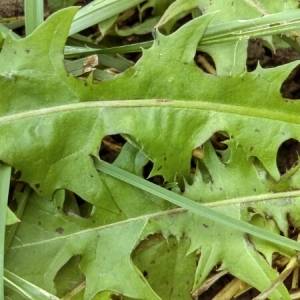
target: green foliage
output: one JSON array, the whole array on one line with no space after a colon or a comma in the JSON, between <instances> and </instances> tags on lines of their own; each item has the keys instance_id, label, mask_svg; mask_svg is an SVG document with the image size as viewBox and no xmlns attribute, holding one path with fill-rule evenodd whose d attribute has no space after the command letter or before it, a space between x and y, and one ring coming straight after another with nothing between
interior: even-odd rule
<instances>
[{"instance_id":1,"label":"green foliage","mask_svg":"<svg viewBox=\"0 0 300 300\"><path fill-rule=\"evenodd\" d=\"M270 266L274 251L291 258L295 254L294 250L250 236L239 230L223 225L216 221L176 207L170 203L97 170L98 147L104 136L120 133L128 140L114 165L140 177L149 159L154 163L150 176L161 175L168 182L178 181L184 192L175 187L173 191L197 202L214 206L215 211L242 221L248 222L277 234L281 231L287 236L289 225L300 227L298 198L264 199L243 203L244 197L265 195L269 193L299 188L299 171L296 166L287 177L281 179L276 164L277 151L282 142L290 138L300 139L299 103L282 97L280 93L281 84L300 62L295 62L272 69L262 69L259 65L254 72L240 72L245 57L235 53L237 69L225 66L218 61L219 74L230 74L235 76L213 76L202 71L195 65L194 57L197 47L208 27L217 18L215 13L206 14L190 21L168 36L156 31L156 37L151 48L143 51L143 56L135 65L123 73L97 84L93 83L92 76L80 80L68 74L63 63L63 50L70 28L75 32L81 28L78 20L85 15L78 12L72 24L77 8L69 8L57 12L26 38L18 40L7 34L0 57L0 160L21 173L21 180L27 182L34 191L29 197L16 232L9 226L7 234L14 233L5 256L6 299L30 299L27 293L34 299L51 299L51 294L61 297L70 292L75 293L73 299L108 299L112 293L131 299L190 299L190 292L198 288L216 265L262 291L278 278L278 272ZM226 143L228 148L217 155L209 140L214 133L221 131L230 138ZM193 149L203 146L204 159L196 159L196 173L191 175L190 166ZM270 295L270 299L290 299L286 286L281 285ZM85 203L79 207L71 193L81 197ZM108 14L107 19L121 12L114 5L114 14ZM183 12L179 0L173 4ZM111 6L103 1L100 5L107 9ZM21 207L23 198L19 197L17 201ZM149 1L158 9L156 1ZM86 288L83 293L78 287ZM280 11L282 6L273 10Z\"/></svg>"}]
</instances>

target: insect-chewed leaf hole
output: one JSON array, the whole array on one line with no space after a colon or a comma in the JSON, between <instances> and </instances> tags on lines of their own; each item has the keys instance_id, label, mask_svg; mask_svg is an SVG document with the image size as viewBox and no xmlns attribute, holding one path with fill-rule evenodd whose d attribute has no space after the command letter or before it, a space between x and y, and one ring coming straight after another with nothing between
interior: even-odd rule
<instances>
[{"instance_id":1,"label":"insect-chewed leaf hole","mask_svg":"<svg viewBox=\"0 0 300 300\"><path fill-rule=\"evenodd\" d=\"M93 209L93 205L90 203L81 198L81 197L70 191L66 190L64 203L62 209L65 214L69 216L73 216L75 215L84 218L90 218Z\"/></svg>"},{"instance_id":2,"label":"insect-chewed leaf hole","mask_svg":"<svg viewBox=\"0 0 300 300\"><path fill-rule=\"evenodd\" d=\"M208 53L202 52L197 51L195 55L194 60L197 66L205 72L210 74L213 75L217 75L216 70L215 63L213 59Z\"/></svg>"},{"instance_id":3,"label":"insect-chewed leaf hole","mask_svg":"<svg viewBox=\"0 0 300 300\"><path fill-rule=\"evenodd\" d=\"M210 140L214 149L217 151L220 151L225 150L229 147L223 142L225 141L229 139L229 138L227 135L227 133L221 132L216 132L211 136ZM193 149L192 154L192 160L193 162L193 158L202 159L204 158L203 148L200 146ZM219 153L218 156L220 157Z\"/></svg>"},{"instance_id":4,"label":"insect-chewed leaf hole","mask_svg":"<svg viewBox=\"0 0 300 300\"><path fill-rule=\"evenodd\" d=\"M20 179L22 175L21 171L17 170L16 171L13 167L12 172L12 179L16 181L20 180Z\"/></svg>"},{"instance_id":5,"label":"insect-chewed leaf hole","mask_svg":"<svg viewBox=\"0 0 300 300\"><path fill-rule=\"evenodd\" d=\"M122 300L123 299L122 295L120 295L112 294L111 296L110 294L110 299L113 300Z\"/></svg>"},{"instance_id":6,"label":"insect-chewed leaf hole","mask_svg":"<svg viewBox=\"0 0 300 300\"><path fill-rule=\"evenodd\" d=\"M9 193L8 197L8 201L7 203L9 208L14 212L16 212L18 208L19 202L22 201L20 196L17 196L21 193L22 193L26 192L26 188L29 188L28 184L19 180L21 177L21 171L16 171L13 167L12 169L10 183Z\"/></svg>"},{"instance_id":7,"label":"insect-chewed leaf hole","mask_svg":"<svg viewBox=\"0 0 300 300\"><path fill-rule=\"evenodd\" d=\"M261 39L250 39L248 44L247 55L247 71L250 72L254 71L257 67L258 63L263 68L272 68L289 63L290 62L300 59L300 54L295 50L291 48L282 48L276 49L276 52L274 52L270 45L265 41Z\"/></svg>"},{"instance_id":8,"label":"insect-chewed leaf hole","mask_svg":"<svg viewBox=\"0 0 300 300\"><path fill-rule=\"evenodd\" d=\"M156 184L158 185L162 185L164 183L164 179L161 175L157 175L149 178L149 176L153 168L154 164L150 161L144 166L143 171L143 177L151 182Z\"/></svg>"},{"instance_id":9,"label":"insect-chewed leaf hole","mask_svg":"<svg viewBox=\"0 0 300 300\"><path fill-rule=\"evenodd\" d=\"M280 91L283 97L290 100L299 100L300 98L300 67L299 65L295 68L294 68L290 74L284 82L282 83Z\"/></svg>"},{"instance_id":10,"label":"insect-chewed leaf hole","mask_svg":"<svg viewBox=\"0 0 300 300\"><path fill-rule=\"evenodd\" d=\"M210 139L215 150L220 150L218 151L226 150L228 147L224 142L229 139L228 134L224 132L215 132Z\"/></svg>"},{"instance_id":11,"label":"insect-chewed leaf hole","mask_svg":"<svg viewBox=\"0 0 300 300\"><path fill-rule=\"evenodd\" d=\"M250 72L254 71L257 67L258 63L264 68L268 68L272 67L271 58L272 60L273 55L272 51L268 47L264 46L263 41L260 39L250 39L248 44L247 55L247 62L246 67L247 65L247 71Z\"/></svg>"},{"instance_id":12,"label":"insect-chewed leaf hole","mask_svg":"<svg viewBox=\"0 0 300 300\"><path fill-rule=\"evenodd\" d=\"M81 255L74 255L63 265L57 273L54 280L55 286L56 286L57 294L56 296L61 297L65 295L70 292L80 284L85 281L85 277L81 270L80 269L79 264L81 259ZM68 281L68 284L63 284Z\"/></svg>"},{"instance_id":13,"label":"insect-chewed leaf hole","mask_svg":"<svg viewBox=\"0 0 300 300\"><path fill-rule=\"evenodd\" d=\"M291 48L281 48L277 49L275 53L271 50L269 46L263 40L259 39L250 39L248 47L247 66L247 71L249 72L253 71L257 68L258 62L262 68L274 68L278 66L286 64L300 59L300 53L295 50ZM290 74L282 84L280 90L280 92L284 98L292 100L300 99L300 68L298 65Z\"/></svg>"},{"instance_id":14,"label":"insect-chewed leaf hole","mask_svg":"<svg viewBox=\"0 0 300 300\"><path fill-rule=\"evenodd\" d=\"M192 154L190 167L190 171L192 175L192 178L195 173L197 168L199 169L202 175L203 180L206 182L211 181L211 176L204 160L205 154L204 148L203 145L193 149ZM207 142L211 143L211 145L214 149L216 153L216 154L221 161L223 161L222 151L226 150L228 147L224 142L229 139L227 133L223 132L215 132Z\"/></svg>"},{"instance_id":15,"label":"insect-chewed leaf hole","mask_svg":"<svg viewBox=\"0 0 300 300\"><path fill-rule=\"evenodd\" d=\"M103 138L101 144L99 152L99 155L100 159L110 163L113 163L119 155L122 149L122 148L126 141L125 140L121 135L108 135Z\"/></svg>"},{"instance_id":16,"label":"insect-chewed leaf hole","mask_svg":"<svg viewBox=\"0 0 300 300\"><path fill-rule=\"evenodd\" d=\"M277 155L277 166L280 173L280 174L284 174L285 173L298 163L298 158L300 151L300 144L298 140L293 139L289 139L284 142L281 145L278 150Z\"/></svg>"}]
</instances>

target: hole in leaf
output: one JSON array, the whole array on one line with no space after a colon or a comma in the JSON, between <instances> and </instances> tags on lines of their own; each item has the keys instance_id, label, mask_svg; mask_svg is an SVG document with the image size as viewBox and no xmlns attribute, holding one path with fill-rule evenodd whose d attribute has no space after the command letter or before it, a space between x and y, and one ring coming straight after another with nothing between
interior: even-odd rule
<instances>
[{"instance_id":1,"label":"hole in leaf","mask_svg":"<svg viewBox=\"0 0 300 300\"><path fill-rule=\"evenodd\" d=\"M272 68L289 63L290 62L300 59L300 53L292 48L278 48L274 54L273 50L269 44L265 41L261 39L250 39L248 44L247 55L247 67L248 73L256 69L258 63L259 61L260 66L264 68Z\"/></svg>"},{"instance_id":2,"label":"hole in leaf","mask_svg":"<svg viewBox=\"0 0 300 300\"><path fill-rule=\"evenodd\" d=\"M123 297L118 295L112 294L114 295L110 295L110 299L113 300L122 300L123 298Z\"/></svg>"},{"instance_id":3,"label":"hole in leaf","mask_svg":"<svg viewBox=\"0 0 300 300\"><path fill-rule=\"evenodd\" d=\"M300 59L300 53L292 48L278 48L274 54L268 44L264 41L260 39L249 39L248 49L247 68L248 72L254 71L257 67L259 61L260 66L264 68L272 68L292 62ZM300 66L297 66L290 74L284 82L282 83L280 91L283 97L289 99L300 99Z\"/></svg>"},{"instance_id":4,"label":"hole in leaf","mask_svg":"<svg viewBox=\"0 0 300 300\"><path fill-rule=\"evenodd\" d=\"M75 255L69 259L61 268L57 273L55 277L54 281L56 288L58 297L61 297L72 291L75 288L83 282L85 281L85 277L83 273L81 271L79 267L80 259L81 261L81 256L79 255ZM65 283L67 282L68 284Z\"/></svg>"},{"instance_id":5,"label":"hole in leaf","mask_svg":"<svg viewBox=\"0 0 300 300\"><path fill-rule=\"evenodd\" d=\"M136 8L129 9L120 16L120 20L117 25L118 29L121 30L132 29L137 26L141 25L143 23L148 19L152 18L153 7L147 7L142 13ZM147 41L152 40L152 36L150 32L145 34L132 34L127 36L121 37L119 44L127 45L139 43ZM132 52L130 53L125 53L124 56L127 59L135 63L142 57L142 52ZM115 38L117 42L120 37L117 36ZM141 2L140 7L144 6ZM110 44L111 42L109 39L108 41ZM144 3L147 4L147 2Z\"/></svg>"},{"instance_id":6,"label":"hole in leaf","mask_svg":"<svg viewBox=\"0 0 300 300\"><path fill-rule=\"evenodd\" d=\"M144 167L143 170L143 177L149 181L155 184L160 185L164 184L164 178L160 175L158 175L148 178L154 165L150 160Z\"/></svg>"},{"instance_id":7,"label":"hole in leaf","mask_svg":"<svg viewBox=\"0 0 300 300\"><path fill-rule=\"evenodd\" d=\"M145 9L141 13L137 8L133 8L126 11L120 16L120 20L118 23L118 29L123 29L132 28L137 25L141 24L142 21L143 23L146 19L151 18L153 10L153 7L150 6ZM140 7L143 9L143 6L148 3L146 2L140 4Z\"/></svg>"},{"instance_id":8,"label":"hole in leaf","mask_svg":"<svg viewBox=\"0 0 300 300\"><path fill-rule=\"evenodd\" d=\"M211 181L211 177L209 171L204 163L203 159L205 154L202 147L197 147L192 151L192 155L190 167L191 173L194 174L196 170L196 166L198 165L198 169L199 169L205 182ZM221 153L229 147L223 142L229 139L227 133L223 132L215 132L210 139L210 143L211 142L213 147L216 151L217 156L222 160L223 160Z\"/></svg>"},{"instance_id":9,"label":"hole in leaf","mask_svg":"<svg viewBox=\"0 0 300 300\"><path fill-rule=\"evenodd\" d=\"M177 30L179 28L193 19L192 15L191 13L187 13L187 14L182 17L183 18L178 19L174 26L173 26L171 31L173 32Z\"/></svg>"},{"instance_id":10,"label":"hole in leaf","mask_svg":"<svg viewBox=\"0 0 300 300\"><path fill-rule=\"evenodd\" d=\"M204 153L202 147L196 147L192 152L192 156L190 166L190 171L193 175L194 174L196 170L197 164L198 162L198 168L199 166L204 157ZM203 165L203 162L202 163Z\"/></svg>"},{"instance_id":11,"label":"hole in leaf","mask_svg":"<svg viewBox=\"0 0 300 300\"><path fill-rule=\"evenodd\" d=\"M265 56L268 57L270 57L271 58L273 54L272 50L270 48L263 46Z\"/></svg>"},{"instance_id":12,"label":"hole in leaf","mask_svg":"<svg viewBox=\"0 0 300 300\"><path fill-rule=\"evenodd\" d=\"M300 152L300 142L294 139L289 139L284 142L281 145L278 150L277 155L277 166L280 173L280 174L284 174L285 173L293 167L298 161L298 156Z\"/></svg>"},{"instance_id":13,"label":"hole in leaf","mask_svg":"<svg viewBox=\"0 0 300 300\"><path fill-rule=\"evenodd\" d=\"M208 53L197 51L195 55L194 60L196 64L199 68L205 72L217 76L215 64L213 59L212 58Z\"/></svg>"},{"instance_id":14,"label":"hole in leaf","mask_svg":"<svg viewBox=\"0 0 300 300\"><path fill-rule=\"evenodd\" d=\"M203 182L207 183L212 181L212 178L208 169L206 165L203 160L204 156L203 155L204 154L202 148L199 147L195 149L194 148L190 165L190 169L191 179L193 180L197 170L199 170L201 174ZM185 186L182 186L181 189L182 192L184 192L185 188Z\"/></svg>"},{"instance_id":15,"label":"hole in leaf","mask_svg":"<svg viewBox=\"0 0 300 300\"><path fill-rule=\"evenodd\" d=\"M263 41L260 39L250 39L248 44L247 53L247 71L250 72L254 71L257 67L258 62L263 67L271 67L270 62L272 58L272 52L268 47L264 47L263 45Z\"/></svg>"},{"instance_id":16,"label":"hole in leaf","mask_svg":"<svg viewBox=\"0 0 300 300\"><path fill-rule=\"evenodd\" d=\"M64 228L60 227L59 227L55 229L55 232L59 234L62 234L64 232Z\"/></svg>"},{"instance_id":17,"label":"hole in leaf","mask_svg":"<svg viewBox=\"0 0 300 300\"><path fill-rule=\"evenodd\" d=\"M143 272L143 276L146 277L148 276L148 273L145 269Z\"/></svg>"},{"instance_id":18,"label":"hole in leaf","mask_svg":"<svg viewBox=\"0 0 300 300\"><path fill-rule=\"evenodd\" d=\"M280 91L283 97L292 100L299 100L300 98L300 66L295 67L290 74L284 82L282 83Z\"/></svg>"},{"instance_id":19,"label":"hole in leaf","mask_svg":"<svg viewBox=\"0 0 300 300\"><path fill-rule=\"evenodd\" d=\"M298 216L298 214L293 214L292 212L288 212L287 214L286 212L286 219L289 225L288 232L288 237L289 237L296 240L298 239L298 235L300 234L300 229L298 225L299 225Z\"/></svg>"},{"instance_id":20,"label":"hole in leaf","mask_svg":"<svg viewBox=\"0 0 300 300\"><path fill-rule=\"evenodd\" d=\"M113 163L119 155L121 151L122 147L125 143L126 142L124 138L120 135L110 135L104 137L101 143L100 149L99 153L100 159L110 163Z\"/></svg>"},{"instance_id":21,"label":"hole in leaf","mask_svg":"<svg viewBox=\"0 0 300 300\"><path fill-rule=\"evenodd\" d=\"M16 171L14 168L12 171L12 180L16 181L20 180L20 179L22 175L23 174L19 171Z\"/></svg>"},{"instance_id":22,"label":"hole in leaf","mask_svg":"<svg viewBox=\"0 0 300 300\"><path fill-rule=\"evenodd\" d=\"M281 65L299 59L300 55L297 51L291 48L278 48L274 54L273 49L267 42L262 39L250 39L248 44L247 55L248 53L247 67L253 68L252 70L256 68L258 60L260 65L265 68L269 68Z\"/></svg>"},{"instance_id":23,"label":"hole in leaf","mask_svg":"<svg viewBox=\"0 0 300 300\"><path fill-rule=\"evenodd\" d=\"M197 147L192 151L192 155L190 167L191 177L193 178L197 169L200 171L202 178L203 181L207 183L212 181L212 178L209 170L204 160L205 156L205 152L202 147ZM228 147L224 142L229 139L227 133L225 132L215 132L210 139L211 144L214 149L216 154L218 157L222 162L226 162L228 159L228 155L225 151Z\"/></svg>"},{"instance_id":24,"label":"hole in leaf","mask_svg":"<svg viewBox=\"0 0 300 300\"><path fill-rule=\"evenodd\" d=\"M212 135L211 139L210 139L215 150L221 150L219 151L226 150L228 147L224 142L229 139L228 134L224 132L217 132Z\"/></svg>"},{"instance_id":25,"label":"hole in leaf","mask_svg":"<svg viewBox=\"0 0 300 300\"><path fill-rule=\"evenodd\" d=\"M63 209L64 213L69 216L76 215L83 218L90 218L93 207L94 206L90 203L84 200L80 197L72 192L66 190L65 201L64 199Z\"/></svg>"},{"instance_id":26,"label":"hole in leaf","mask_svg":"<svg viewBox=\"0 0 300 300\"><path fill-rule=\"evenodd\" d=\"M19 171L15 172L17 171L13 168L12 167L10 182L8 200L8 202L7 202L10 209L14 212L16 212L19 204L21 200L21 194L24 192L27 185L25 182L19 181L19 180L21 177L21 172Z\"/></svg>"}]
</instances>

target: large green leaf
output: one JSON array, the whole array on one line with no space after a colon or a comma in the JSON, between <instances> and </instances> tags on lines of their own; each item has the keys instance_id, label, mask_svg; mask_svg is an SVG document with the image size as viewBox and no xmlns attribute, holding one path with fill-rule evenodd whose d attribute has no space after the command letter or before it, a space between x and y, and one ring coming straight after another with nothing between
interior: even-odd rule
<instances>
[{"instance_id":1,"label":"large green leaf","mask_svg":"<svg viewBox=\"0 0 300 300\"><path fill-rule=\"evenodd\" d=\"M163 211L166 207L157 208L157 200L152 196L143 193L127 184L121 184L115 179L107 177L105 181L109 187L118 186L120 193L111 187L111 191L118 206L122 211L122 215L106 212L105 216L102 209L95 206L89 216L81 217L74 212L60 206L60 196L56 195L55 201L50 202L35 195L31 196L11 246L6 256L5 265L10 271L50 292L54 293L59 287L60 297L72 288L65 279L62 283L57 277L69 262L73 262L65 272L77 275L71 280L79 283L83 280L81 274L74 271L79 267L87 281L86 286L85 299L91 299L96 293L107 290L134 298L153 299L146 283L135 278L142 272L150 285L162 299L189 299L189 294L192 288L197 288L216 264L222 263L221 267L259 289L264 289L276 279L277 273L253 247L250 241L256 246L263 245L261 240L250 239L239 231L227 228L220 224L194 214L176 210ZM294 226L300 226L297 216L298 200L289 200L281 210L275 210L284 202L277 200L241 205L237 204L216 208L221 212L249 222L253 216L252 210L261 214L268 213L278 223L282 231L286 232L288 224L286 217L288 210ZM199 193L208 198L214 194L216 200L222 197L227 188L226 183L218 183L214 171L223 166L210 146L204 149L208 155L206 161L214 160L210 167L212 177L216 184L207 183L209 190L199 188ZM131 166L132 172L141 166L138 152L134 148L127 145L118 159L117 166ZM223 172L230 178L238 172L242 174L249 164L233 146L232 159L242 158L237 168ZM238 188L237 195L248 195L247 182L241 177L234 182ZM266 243L265 248L270 251L275 251L292 257L293 251ZM261 192L265 191L258 177L253 174L249 177ZM288 297L285 289L282 285L271 299L278 299L279 295ZM130 261L130 256L134 245L145 239L133 253L133 260L139 270L134 268ZM107 274L103 278L103 284L99 285L97 279L101 274ZM135 293L130 288L127 278L131 278ZM81 257L80 262L72 259L75 255ZM201 260L196 254L201 250ZM118 274L109 271L110 269L117 270ZM197 270L195 262L199 260ZM241 258L237 264L236 257ZM275 207L271 211L268 207ZM195 184L199 179L195 179Z\"/></svg>"},{"instance_id":2,"label":"large green leaf","mask_svg":"<svg viewBox=\"0 0 300 300\"><path fill-rule=\"evenodd\" d=\"M152 48L144 52L142 59L132 68L123 75L96 85L67 76L60 58L64 40L62 35L54 36L46 35L45 31L57 30L57 26L65 27L75 11L71 9L60 12L51 18L32 35L18 42L11 37L6 40L0 59L3 69L0 83L1 89L6 92L1 94L1 111L3 116L0 120L2 128L7 132L23 132L22 145L12 136L1 135L0 139L4 146L1 152L2 160L22 171L23 179L31 183L38 192L49 197L54 190L61 187L73 190L85 197L93 198L97 193L97 185L101 184L94 174L94 169L89 155L97 155L96 151L102 137L107 134L119 132L130 134L135 137L155 164L152 175L160 173L168 180L172 181L175 174L180 173L188 177L191 151L205 141L216 131L221 130L226 131L241 145L248 156L257 156L275 179L279 179L279 174L275 162L277 147L285 140L291 137L297 138L298 120L296 113L299 102L284 100L279 91L282 82L298 62L269 70L258 67L256 71L233 77L219 78L204 73L195 66L193 56L196 46L212 15L193 20L168 38L158 33L157 41ZM32 41L40 36L44 36L43 51ZM99 101L77 103L89 100L138 99L153 99L155 100ZM14 53L15 49L23 49L15 62L8 58ZM76 181L89 185L90 189L84 192L79 191L80 185ZM35 167L32 163L38 152L43 159ZM72 175L62 171L67 166L72 167ZM272 136L272 144L267 140L264 136ZM6 95L12 95L13 91L15 96L8 101ZM20 89L14 89L17 81ZM64 178L55 173L66 174ZM33 89L25 88L29 83ZM47 176L47 184L42 184ZM10 149L17 149L13 154ZM171 51L175 46L177 51ZM48 47L55 45L54 49Z\"/></svg>"},{"instance_id":3,"label":"large green leaf","mask_svg":"<svg viewBox=\"0 0 300 300\"><path fill-rule=\"evenodd\" d=\"M123 292L127 296L140 299L158 299L151 290L146 282L131 262L130 255L137 242L139 236L145 225L146 220L142 219L127 223L106 226L102 228L89 228L89 226L80 226L75 219L56 212L55 202L48 202L48 205L37 197L33 196L28 205L17 234L15 243L11 247L6 256L6 268L52 293L56 293L54 283L54 279L57 273L68 261L74 255L81 255L80 267L86 278L86 286L85 299L92 299L99 291L110 290L118 293ZM24 231L27 238L19 243L17 241L19 234L24 237ZM101 284L98 282L101 277Z\"/></svg>"},{"instance_id":4,"label":"large green leaf","mask_svg":"<svg viewBox=\"0 0 300 300\"><path fill-rule=\"evenodd\" d=\"M90 78L81 80L68 75L63 65L63 48L76 8L71 8L57 12L52 16L29 37L18 41L7 35L0 57L0 159L22 173L21 179L29 183L38 194L32 196L12 244L5 257L5 265L8 270L50 292L55 293L54 278L73 255L81 255L80 268L87 280L85 299L90 299L100 292L109 291L140 299L155 299L171 295L171 289L162 290L157 279L147 281L131 261L131 253L140 241L159 233L172 242L172 250L163 244L157 255L171 250L171 257L183 258L183 250L188 256L188 274L195 272L194 289L200 284L216 263L261 290L266 288L278 275L254 248L260 241L253 240L253 245L241 232L227 228L213 221L186 212L174 213L165 210L172 206L160 200L98 173L94 166L92 156L98 156L99 145L104 135L122 133L155 164L150 175L158 174L173 182L176 175L187 181L185 195L197 201L206 202L265 193L273 189L274 185L261 180L254 162L260 160L262 169L276 180L280 178L276 165L277 150L282 142L290 138L299 139L299 103L283 99L279 91L281 84L298 62L268 70L259 67L253 72L231 77L216 77L202 72L194 63L194 56L198 43L215 14L211 14L194 19L169 36L164 36L158 32L155 42L149 50L145 50L139 62L125 73L95 85ZM204 144L215 131L226 132L231 139L228 143L229 149L223 153L223 162L219 161L209 143L204 146L205 154L204 164L214 183L203 183L200 170L194 175L190 174L190 162L193 149ZM89 219L81 218L69 211L65 214L62 208L67 202L60 189L70 190L94 206ZM288 223L286 211L291 210L293 225L298 226L297 201L286 201L273 201L272 217L285 234ZM216 209L241 220L251 221L253 209L267 215L270 201L261 204L235 205ZM116 163L140 176L145 157L137 164L133 149L124 149L129 152L126 162L122 156ZM157 250L150 249L145 255L138 247L133 259L139 267L149 266L149 256ZM282 284L269 299L288 298L286 290ZM269 249L291 256L293 252L268 244ZM171 278L171 260L164 262L163 273ZM191 266L199 250L201 257L196 272ZM235 268L236 258L240 256L242 268ZM190 281L184 289L185 296L192 285ZM191 242L190 246L182 239L185 235ZM287 190L291 184L287 180L283 185ZM285 205L286 210L275 210L280 205ZM103 281L99 285L98 280L103 274ZM179 241L177 247L172 235Z\"/></svg>"}]
</instances>

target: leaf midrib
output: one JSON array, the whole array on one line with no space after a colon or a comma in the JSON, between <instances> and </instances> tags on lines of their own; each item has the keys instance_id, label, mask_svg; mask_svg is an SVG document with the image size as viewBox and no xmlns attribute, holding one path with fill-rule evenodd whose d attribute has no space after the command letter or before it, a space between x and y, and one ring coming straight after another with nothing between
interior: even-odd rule
<instances>
[{"instance_id":1,"label":"leaf midrib","mask_svg":"<svg viewBox=\"0 0 300 300\"><path fill-rule=\"evenodd\" d=\"M142 99L140 100L122 100L100 101L94 101L63 105L52 107L33 110L0 117L0 124L11 122L26 118L29 118L42 115L47 115L86 109L113 108L126 108L130 107L135 108L141 107L162 108L170 108L203 110L222 113L231 114L248 117L253 117L291 123L300 124L300 119L298 114L291 114L291 112L280 112L270 108L266 109L258 108L246 107L235 105L222 104L209 102L173 100L165 99L154 99L146 100Z\"/></svg>"},{"instance_id":2,"label":"leaf midrib","mask_svg":"<svg viewBox=\"0 0 300 300\"><path fill-rule=\"evenodd\" d=\"M21 248L28 247L45 244L56 241L71 238L79 235L86 234L93 232L127 224L132 222L145 221L145 226L148 221L152 219L156 219L163 216L184 213L188 212L190 210L183 208L169 209L171 210L161 211L147 215L143 215L112 223L92 228L84 229L74 232L44 240L10 247L10 250L15 250ZM253 196L247 196L243 197L224 200L208 203L201 204L202 206L211 208L232 205L244 204L249 203L253 203L263 201L279 199L296 198L300 196L300 191L289 191L287 192L262 194Z\"/></svg>"}]
</instances>

